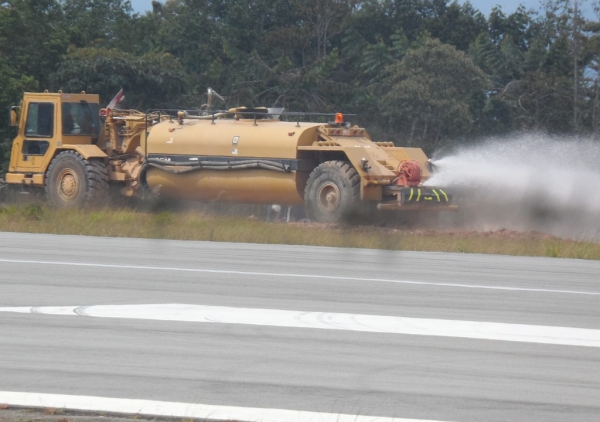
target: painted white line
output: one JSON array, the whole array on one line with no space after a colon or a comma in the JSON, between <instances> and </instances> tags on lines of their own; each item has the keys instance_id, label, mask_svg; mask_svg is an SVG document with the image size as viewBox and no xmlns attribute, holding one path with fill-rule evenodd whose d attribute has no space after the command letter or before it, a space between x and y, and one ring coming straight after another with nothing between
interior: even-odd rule
<instances>
[{"instance_id":1,"label":"painted white line","mask_svg":"<svg viewBox=\"0 0 600 422\"><path fill-rule=\"evenodd\" d=\"M230 421L265 422L439 422L441 421L407 419L399 418L301 411L278 409L271 409L208 405L204 404L142 400L85 396L0 391L0 403L15 406L60 408L101 412L109 412L173 417L207 419Z\"/></svg>"},{"instance_id":2,"label":"painted white line","mask_svg":"<svg viewBox=\"0 0 600 422\"><path fill-rule=\"evenodd\" d=\"M405 280L376 278L363 278L353 277L287 273L277 273L227 270L219 270L196 268L162 267L158 266L125 265L53 261L6 259L0 259L0 262L13 263L67 266L141 270L162 271L174 271L198 273L223 274L257 276L287 278L301 278L343 281L378 282L431 286L495 290L551 293L590 295L600 296L600 292L596 292L568 290L525 288L506 286L495 286L477 285L454 283L430 282Z\"/></svg>"},{"instance_id":3,"label":"painted white line","mask_svg":"<svg viewBox=\"0 0 600 422\"><path fill-rule=\"evenodd\" d=\"M321 329L382 333L463 338L590 347L600 347L600 330L579 328L469 321L418 318L340 313L310 312L270 309L242 308L185 304L149 304L145 305L105 305L83 306L27 307L0 307L0 312L97 317L207 323L237 324L279 327Z\"/></svg>"}]
</instances>

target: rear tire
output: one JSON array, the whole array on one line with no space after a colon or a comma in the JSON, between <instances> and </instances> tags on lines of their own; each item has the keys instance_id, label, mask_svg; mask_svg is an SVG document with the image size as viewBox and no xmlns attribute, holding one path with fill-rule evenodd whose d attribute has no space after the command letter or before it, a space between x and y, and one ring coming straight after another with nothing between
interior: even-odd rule
<instances>
[{"instance_id":1,"label":"rear tire","mask_svg":"<svg viewBox=\"0 0 600 422\"><path fill-rule=\"evenodd\" d=\"M52 161L46 174L46 193L49 204L56 208L79 208L94 203L107 200L108 194L108 173L105 164L100 159L85 159L78 152L69 150L59 153Z\"/></svg>"},{"instance_id":2,"label":"rear tire","mask_svg":"<svg viewBox=\"0 0 600 422\"><path fill-rule=\"evenodd\" d=\"M309 176L304 196L307 213L310 219L321 222L336 223L346 220L358 211L360 203L360 176L349 162L341 161L327 161L316 167Z\"/></svg>"}]
</instances>

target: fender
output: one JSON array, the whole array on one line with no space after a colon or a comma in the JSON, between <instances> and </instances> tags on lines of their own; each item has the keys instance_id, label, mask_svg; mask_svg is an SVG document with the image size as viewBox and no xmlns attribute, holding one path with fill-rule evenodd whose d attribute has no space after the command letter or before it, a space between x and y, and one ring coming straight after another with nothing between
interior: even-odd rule
<instances>
[{"instance_id":1,"label":"fender","mask_svg":"<svg viewBox=\"0 0 600 422\"><path fill-rule=\"evenodd\" d=\"M95 158L108 158L105 152L101 150L98 146L90 144L89 145L83 144L76 144L72 145L64 145L60 148L55 151L58 153L61 151L68 150L73 150L79 153L84 159Z\"/></svg>"}]
</instances>

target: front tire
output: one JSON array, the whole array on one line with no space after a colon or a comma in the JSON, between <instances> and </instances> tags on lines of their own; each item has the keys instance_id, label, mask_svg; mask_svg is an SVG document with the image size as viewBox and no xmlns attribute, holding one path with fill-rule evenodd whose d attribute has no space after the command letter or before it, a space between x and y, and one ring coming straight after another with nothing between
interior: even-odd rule
<instances>
[{"instance_id":1,"label":"front tire","mask_svg":"<svg viewBox=\"0 0 600 422\"><path fill-rule=\"evenodd\" d=\"M85 159L75 151L63 151L53 159L46 174L46 194L50 205L56 208L80 208L92 203L97 203L107 198L108 186L108 175L107 168L100 159Z\"/></svg>"},{"instance_id":2,"label":"front tire","mask_svg":"<svg viewBox=\"0 0 600 422\"><path fill-rule=\"evenodd\" d=\"M327 161L316 167L309 176L305 193L305 205L309 218L321 222L336 223L347 219L358 211L360 199L360 177L356 170L346 161Z\"/></svg>"}]
</instances>

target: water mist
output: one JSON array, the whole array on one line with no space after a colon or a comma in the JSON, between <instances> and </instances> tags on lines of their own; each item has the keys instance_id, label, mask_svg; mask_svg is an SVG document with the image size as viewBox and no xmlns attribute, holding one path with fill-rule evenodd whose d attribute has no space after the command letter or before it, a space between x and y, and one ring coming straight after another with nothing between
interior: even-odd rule
<instances>
[{"instance_id":1,"label":"water mist","mask_svg":"<svg viewBox=\"0 0 600 422\"><path fill-rule=\"evenodd\" d=\"M432 160L437 170L425 185L446 188L454 193L461 209L454 218L454 224L463 229L488 230L507 229L514 230L539 231L562 237L600 240L600 143L586 140L551 137L540 135L523 135L510 139L491 139L479 145L462 149L453 154Z\"/></svg>"}]
</instances>

